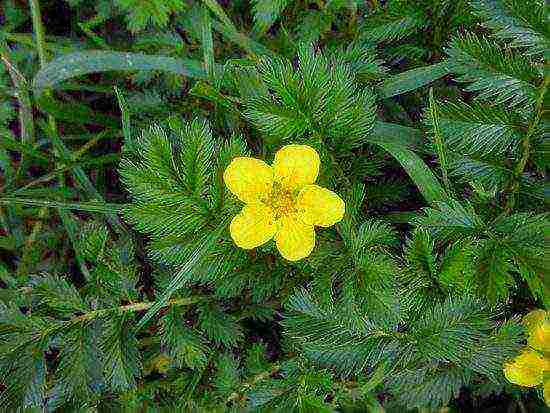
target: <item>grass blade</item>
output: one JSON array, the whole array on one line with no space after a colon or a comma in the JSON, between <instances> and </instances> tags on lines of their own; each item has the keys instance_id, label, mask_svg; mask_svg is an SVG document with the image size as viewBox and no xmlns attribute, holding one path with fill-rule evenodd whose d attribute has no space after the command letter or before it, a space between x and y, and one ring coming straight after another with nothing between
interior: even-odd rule
<instances>
[{"instance_id":1,"label":"grass blade","mask_svg":"<svg viewBox=\"0 0 550 413\"><path fill-rule=\"evenodd\" d=\"M173 58L164 56L104 51L93 51L77 52L59 56L48 64L37 73L33 81L34 90L39 96L46 88L54 88L65 80L91 73L114 71L157 70L179 74L194 79L206 79L206 74L200 62L194 60Z\"/></svg>"},{"instance_id":2,"label":"grass blade","mask_svg":"<svg viewBox=\"0 0 550 413\"><path fill-rule=\"evenodd\" d=\"M383 98L387 98L415 90L432 82L446 75L450 72L448 62L442 62L432 65L410 70L391 76L387 79L379 86L378 91L379 95Z\"/></svg>"}]
</instances>

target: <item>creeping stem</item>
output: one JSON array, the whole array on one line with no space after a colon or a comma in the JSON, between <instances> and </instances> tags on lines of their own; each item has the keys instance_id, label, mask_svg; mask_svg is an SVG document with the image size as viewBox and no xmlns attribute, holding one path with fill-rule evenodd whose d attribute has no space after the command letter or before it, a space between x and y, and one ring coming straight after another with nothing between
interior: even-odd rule
<instances>
[{"instance_id":1,"label":"creeping stem","mask_svg":"<svg viewBox=\"0 0 550 413\"><path fill-rule=\"evenodd\" d=\"M506 214L512 212L516 202L517 194L520 185L520 181L528 162L531 152L531 140L538 127L544 111L543 107L544 99L547 90L550 83L550 75L546 74L542 83L539 89L539 94L536 103L534 115L527 131L521 142L521 153L520 158L513 171L513 175L508 190L506 191L507 195L505 210Z\"/></svg>"}]
</instances>

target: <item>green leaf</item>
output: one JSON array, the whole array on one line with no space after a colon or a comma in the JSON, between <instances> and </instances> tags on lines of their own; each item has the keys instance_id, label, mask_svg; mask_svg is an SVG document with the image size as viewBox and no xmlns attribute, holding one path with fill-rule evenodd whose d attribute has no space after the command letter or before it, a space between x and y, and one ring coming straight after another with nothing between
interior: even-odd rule
<instances>
[{"instance_id":1,"label":"green leaf","mask_svg":"<svg viewBox=\"0 0 550 413\"><path fill-rule=\"evenodd\" d=\"M61 316L70 317L77 313L84 313L89 311L89 307L83 301L75 287L64 279L51 276L35 277L31 278L33 300L36 300L35 304L37 311L43 311L48 310Z\"/></svg>"},{"instance_id":2,"label":"green leaf","mask_svg":"<svg viewBox=\"0 0 550 413\"><path fill-rule=\"evenodd\" d=\"M115 4L118 6L127 14L128 28L135 32L144 29L151 22L160 27L166 26L169 21L169 14L184 10L186 6L185 2L178 0L115 0Z\"/></svg>"},{"instance_id":3,"label":"green leaf","mask_svg":"<svg viewBox=\"0 0 550 413\"><path fill-rule=\"evenodd\" d=\"M215 64L214 49L212 31L212 22L209 14L207 9L203 9L202 12L200 25L203 54L203 62L205 70L208 76L212 80L210 81L214 80L215 72Z\"/></svg>"},{"instance_id":4,"label":"green leaf","mask_svg":"<svg viewBox=\"0 0 550 413\"><path fill-rule=\"evenodd\" d=\"M422 150L424 145L422 132L417 129L393 123L385 122L378 120L374 123L374 127L367 140L372 143L387 143L402 146L405 148L417 151Z\"/></svg>"},{"instance_id":5,"label":"green leaf","mask_svg":"<svg viewBox=\"0 0 550 413\"><path fill-rule=\"evenodd\" d=\"M290 0L252 0L252 9L254 17L254 30L259 33L265 33L280 15Z\"/></svg>"},{"instance_id":6,"label":"green leaf","mask_svg":"<svg viewBox=\"0 0 550 413\"><path fill-rule=\"evenodd\" d=\"M426 24L425 17L420 14L413 11L407 13L408 10L404 13L409 15L397 16L375 16L366 19L365 23L362 25L361 30L360 38L373 43L389 43L397 41L415 33Z\"/></svg>"},{"instance_id":7,"label":"green leaf","mask_svg":"<svg viewBox=\"0 0 550 413\"><path fill-rule=\"evenodd\" d=\"M397 160L413 181L422 195L429 204L444 201L448 199L448 195L443 188L433 173L422 160L418 155L402 146L391 143L380 142L378 140L374 142L392 155Z\"/></svg>"},{"instance_id":8,"label":"green leaf","mask_svg":"<svg viewBox=\"0 0 550 413\"><path fill-rule=\"evenodd\" d=\"M201 0L213 13L220 21L213 21L213 28L220 33L230 41L236 44L251 54L264 55L273 55L274 53L260 43L256 42L237 30L237 29L230 19L216 0Z\"/></svg>"},{"instance_id":9,"label":"green leaf","mask_svg":"<svg viewBox=\"0 0 550 413\"><path fill-rule=\"evenodd\" d=\"M493 105L505 104L510 107L521 107L530 112L536 101L536 88L534 84L541 76L540 72L525 56L503 48L497 43L478 36L473 33L454 37L446 51L449 56L448 64L451 71L459 76L455 80L471 84L465 89L470 92L478 92L478 98L484 100Z\"/></svg>"},{"instance_id":10,"label":"green leaf","mask_svg":"<svg viewBox=\"0 0 550 413\"><path fill-rule=\"evenodd\" d=\"M522 138L521 128L522 124L521 120L513 113L500 107L483 105L476 102L469 104L460 102L437 102L439 117L439 132L447 149L465 155L483 155L496 154L501 156L511 149L516 149ZM435 134L435 126L432 118L426 116L426 123Z\"/></svg>"},{"instance_id":11,"label":"green leaf","mask_svg":"<svg viewBox=\"0 0 550 413\"><path fill-rule=\"evenodd\" d=\"M243 332L241 327L233 316L227 314L217 305L208 303L200 306L198 319L200 329L204 331L209 339L217 344L220 344L229 347L235 346L243 337Z\"/></svg>"},{"instance_id":12,"label":"green leaf","mask_svg":"<svg viewBox=\"0 0 550 413\"><path fill-rule=\"evenodd\" d=\"M37 199L21 198L5 197L0 199L0 204L9 205L20 205L44 207L57 208L64 210L75 210L108 214L118 213L123 207L123 205L98 202L84 202L76 203L42 200Z\"/></svg>"},{"instance_id":13,"label":"green leaf","mask_svg":"<svg viewBox=\"0 0 550 413\"><path fill-rule=\"evenodd\" d=\"M188 368L201 370L206 367L207 359L207 349L204 344L202 339L197 335L195 331L186 326L184 320L183 315L181 310L175 306L171 306L167 313L162 319L161 344L167 349L168 354L179 368L188 367Z\"/></svg>"},{"instance_id":14,"label":"green leaf","mask_svg":"<svg viewBox=\"0 0 550 413\"><path fill-rule=\"evenodd\" d=\"M182 75L192 79L206 79L207 75L199 61L185 59L179 59L163 56L139 54L140 53L101 51L87 51L83 52L77 52L59 56L41 69L34 77L33 84L36 94L40 95L47 88L54 88L65 80L92 73L112 71L145 71L158 70Z\"/></svg>"},{"instance_id":15,"label":"green leaf","mask_svg":"<svg viewBox=\"0 0 550 413\"><path fill-rule=\"evenodd\" d=\"M500 39L504 40L510 46L514 48L527 49L527 53L534 55L546 52L550 49L550 32L547 15L548 11L547 9L548 5L543 1L535 0L473 0L471 3L476 11L482 18L486 19L484 25L497 32L495 36Z\"/></svg>"},{"instance_id":16,"label":"green leaf","mask_svg":"<svg viewBox=\"0 0 550 413\"><path fill-rule=\"evenodd\" d=\"M323 139L328 145L343 150L353 148L363 144L374 124L375 112L374 96L368 88L361 88L357 83L349 65L316 52L309 48L301 48L298 54L298 64L296 70L289 59L264 57L258 66L258 71L263 84L262 88L255 90L253 96L243 96L246 109L244 113L248 120L264 133L269 144L275 145L291 139L304 141L313 137Z\"/></svg>"},{"instance_id":17,"label":"green leaf","mask_svg":"<svg viewBox=\"0 0 550 413\"><path fill-rule=\"evenodd\" d=\"M378 94L383 98L387 98L412 91L424 86L446 75L451 71L447 62L441 62L429 66L413 69L396 74L389 77L380 84L377 89Z\"/></svg>"},{"instance_id":18,"label":"green leaf","mask_svg":"<svg viewBox=\"0 0 550 413\"><path fill-rule=\"evenodd\" d=\"M198 240L193 247L188 249L184 252L185 264L175 273L168 286L154 304L140 320L136 326L136 330L140 329L156 315L166 304L172 295L185 284L189 275L196 267L207 255L212 248L219 240L222 233L227 230L229 222L232 217L226 216L216 228Z\"/></svg>"},{"instance_id":19,"label":"green leaf","mask_svg":"<svg viewBox=\"0 0 550 413\"><path fill-rule=\"evenodd\" d=\"M104 384L100 357L98 351L96 335L98 331L91 326L86 325L76 327L63 336L61 343L61 350L59 356L59 363L56 369L54 386L47 404L51 408L59 407L66 403L71 401L77 405L84 406L87 400L93 398Z\"/></svg>"},{"instance_id":20,"label":"green leaf","mask_svg":"<svg viewBox=\"0 0 550 413\"><path fill-rule=\"evenodd\" d=\"M426 117L432 126L432 138L434 142L442 174L442 178L446 189L448 193L452 193L451 185L448 178L448 169L446 148L444 147L440 125L440 110L434 98L433 88L430 88L429 95L429 104Z\"/></svg>"},{"instance_id":21,"label":"green leaf","mask_svg":"<svg viewBox=\"0 0 550 413\"><path fill-rule=\"evenodd\" d=\"M217 395L225 399L237 389L240 382L240 375L238 361L231 353L221 353L216 363L216 372L213 378L213 384Z\"/></svg>"},{"instance_id":22,"label":"green leaf","mask_svg":"<svg viewBox=\"0 0 550 413\"><path fill-rule=\"evenodd\" d=\"M482 233L485 228L485 224L470 205L466 203L464 207L460 202L450 199L445 202L438 202L432 207L422 209L424 214L417 217L414 221L414 223L430 231L437 239L445 241L450 240L456 240Z\"/></svg>"},{"instance_id":23,"label":"green leaf","mask_svg":"<svg viewBox=\"0 0 550 413\"><path fill-rule=\"evenodd\" d=\"M75 102L67 103L56 100L50 95L46 94L41 94L36 100L39 109L50 115L54 116L56 119L81 124L103 125L107 127L115 129L119 127L119 123L117 119L111 116L106 115L102 113L93 111L86 105Z\"/></svg>"},{"instance_id":24,"label":"green leaf","mask_svg":"<svg viewBox=\"0 0 550 413\"><path fill-rule=\"evenodd\" d=\"M100 344L105 380L113 391L124 391L133 389L136 385L136 379L141 373L141 368L140 355L138 351L138 343L131 326L133 315L125 313L120 315L116 315L105 321L106 325L101 340Z\"/></svg>"},{"instance_id":25,"label":"green leaf","mask_svg":"<svg viewBox=\"0 0 550 413\"><path fill-rule=\"evenodd\" d=\"M436 278L436 259L434 242L427 231L422 228L413 230L412 236L407 241L404 250L404 254L407 260L408 266L418 275L431 281Z\"/></svg>"}]
</instances>

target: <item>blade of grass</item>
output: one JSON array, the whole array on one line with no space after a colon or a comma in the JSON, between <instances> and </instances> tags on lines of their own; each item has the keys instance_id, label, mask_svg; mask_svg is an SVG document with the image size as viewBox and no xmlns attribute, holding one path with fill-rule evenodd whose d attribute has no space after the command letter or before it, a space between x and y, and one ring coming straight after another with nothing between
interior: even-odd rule
<instances>
[{"instance_id":1,"label":"blade of grass","mask_svg":"<svg viewBox=\"0 0 550 413\"><path fill-rule=\"evenodd\" d=\"M66 202L35 199L19 197L2 197L0 200L0 205L21 205L48 208L55 208L63 210L76 210L86 212L108 214L119 213L124 206L119 204L95 202Z\"/></svg>"},{"instance_id":2,"label":"blade of grass","mask_svg":"<svg viewBox=\"0 0 550 413\"><path fill-rule=\"evenodd\" d=\"M170 57L137 53L91 50L82 52L77 52L59 56L40 70L34 78L33 85L36 95L41 95L45 89L58 87L64 81L75 77L93 73L112 71L141 71L159 70L179 74L192 79L206 79L206 73L198 61L187 59L178 59Z\"/></svg>"},{"instance_id":3,"label":"blade of grass","mask_svg":"<svg viewBox=\"0 0 550 413\"><path fill-rule=\"evenodd\" d=\"M210 81L214 81L215 77L215 67L214 52L212 32L212 24L210 16L207 9L205 7L202 11L201 21L200 23L201 35L203 54L203 64L206 72Z\"/></svg>"},{"instance_id":4,"label":"blade of grass","mask_svg":"<svg viewBox=\"0 0 550 413\"><path fill-rule=\"evenodd\" d=\"M34 142L35 138L34 124L32 112L32 106L28 90L28 84L25 78L17 68L15 64L10 61L7 50L0 41L0 56L10 75L13 84L17 92L17 97L19 104L19 121L21 138L23 142Z\"/></svg>"},{"instance_id":5,"label":"blade of grass","mask_svg":"<svg viewBox=\"0 0 550 413\"><path fill-rule=\"evenodd\" d=\"M203 4L217 17L218 21L212 22L213 28L229 40L237 45L251 55L271 55L275 54L271 50L259 43L251 39L239 31L232 22L216 0L202 0Z\"/></svg>"},{"instance_id":6,"label":"blade of grass","mask_svg":"<svg viewBox=\"0 0 550 413\"><path fill-rule=\"evenodd\" d=\"M413 181L427 202L431 205L448 200L449 196L445 191L433 173L418 155L405 147L391 143L377 142L377 144L387 151L397 160Z\"/></svg>"},{"instance_id":7,"label":"blade of grass","mask_svg":"<svg viewBox=\"0 0 550 413\"><path fill-rule=\"evenodd\" d=\"M399 73L388 78L377 88L378 94L383 98L388 98L415 90L432 82L446 75L450 72L449 65L445 62L441 62L433 65L417 68Z\"/></svg>"},{"instance_id":8,"label":"blade of grass","mask_svg":"<svg viewBox=\"0 0 550 413\"><path fill-rule=\"evenodd\" d=\"M369 141L373 143L378 142L387 142L397 144L416 151L421 151L424 147L422 132L417 129L393 123L380 121L376 121L374 127L369 136Z\"/></svg>"},{"instance_id":9,"label":"blade of grass","mask_svg":"<svg viewBox=\"0 0 550 413\"><path fill-rule=\"evenodd\" d=\"M136 331L144 327L169 301L171 297L178 289L182 287L189 272L193 270L204 258L207 254L212 246L216 243L222 234L227 228L229 221L232 217L225 217L222 221L214 230L210 232L198 242L195 248L189 252L186 263L180 268L172 278L168 286L162 294L139 322L136 327Z\"/></svg>"},{"instance_id":10,"label":"blade of grass","mask_svg":"<svg viewBox=\"0 0 550 413\"><path fill-rule=\"evenodd\" d=\"M117 99L121 113L121 117L122 129L125 143L131 146L132 140L131 125L130 121L130 117L128 108L127 103L122 92L116 87L114 88Z\"/></svg>"},{"instance_id":11,"label":"blade of grass","mask_svg":"<svg viewBox=\"0 0 550 413\"><path fill-rule=\"evenodd\" d=\"M439 119L438 108L434 98L433 92L433 88L430 88L429 93L429 100L428 115L433 126L433 136L442 174L442 179L445 187L448 193L452 194L451 184L448 178L448 172L446 152L443 143L441 131L439 125Z\"/></svg>"}]
</instances>

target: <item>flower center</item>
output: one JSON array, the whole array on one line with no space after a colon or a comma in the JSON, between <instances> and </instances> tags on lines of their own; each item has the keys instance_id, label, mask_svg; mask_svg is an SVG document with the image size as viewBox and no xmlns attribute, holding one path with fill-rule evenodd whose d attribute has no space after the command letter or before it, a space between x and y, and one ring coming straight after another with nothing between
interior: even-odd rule
<instances>
[{"instance_id":1,"label":"flower center","mask_svg":"<svg viewBox=\"0 0 550 413\"><path fill-rule=\"evenodd\" d=\"M296 206L296 195L293 193L294 192L284 188L277 184L275 184L269 199L269 204L274 211L276 219L286 216L293 213L297 211Z\"/></svg>"}]
</instances>

